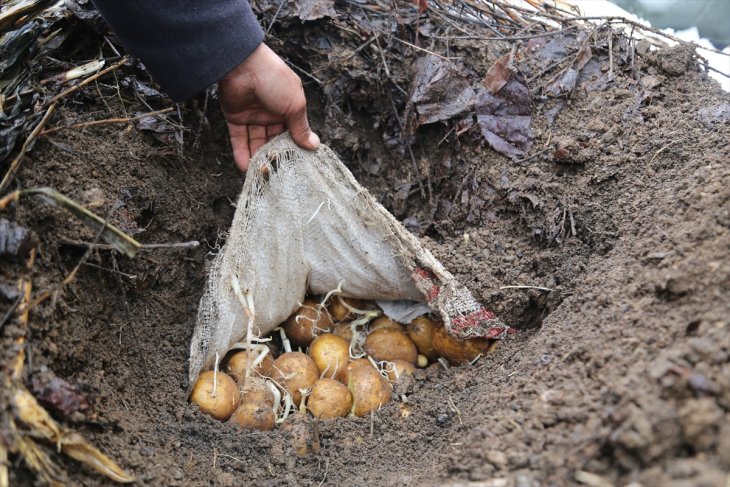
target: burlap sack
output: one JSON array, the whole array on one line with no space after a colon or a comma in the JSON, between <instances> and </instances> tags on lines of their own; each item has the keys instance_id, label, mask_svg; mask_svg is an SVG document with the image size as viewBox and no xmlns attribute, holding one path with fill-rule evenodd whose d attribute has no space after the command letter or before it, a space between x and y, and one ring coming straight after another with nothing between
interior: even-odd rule
<instances>
[{"instance_id":1,"label":"burlap sack","mask_svg":"<svg viewBox=\"0 0 730 487\"><path fill-rule=\"evenodd\" d=\"M340 287L343 296L372 299L425 301L443 320L448 331L463 338L480 336L498 338L509 330L494 315L475 300L412 234L408 231L359 184L333 151L323 145L313 153L300 148L285 133L264 146L252 160L225 245L212 262L205 291L201 299L190 352L189 378L193 384L201 370L213 367L216 355L222 357L232 345L244 338L250 324L254 336L262 336L270 332L298 308L306 293L323 294Z\"/></svg>"}]
</instances>

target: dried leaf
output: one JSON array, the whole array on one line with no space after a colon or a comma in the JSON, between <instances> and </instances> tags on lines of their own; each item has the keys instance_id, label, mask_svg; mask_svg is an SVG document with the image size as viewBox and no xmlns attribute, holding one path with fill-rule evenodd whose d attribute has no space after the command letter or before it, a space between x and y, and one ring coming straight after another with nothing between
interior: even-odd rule
<instances>
[{"instance_id":1,"label":"dried leaf","mask_svg":"<svg viewBox=\"0 0 730 487\"><path fill-rule=\"evenodd\" d=\"M78 433L73 432L65 435L62 441L62 448L64 453L78 461L86 465L112 480L119 483L133 483L136 479L124 471L113 461L89 443Z\"/></svg>"},{"instance_id":2,"label":"dried leaf","mask_svg":"<svg viewBox=\"0 0 730 487\"><path fill-rule=\"evenodd\" d=\"M511 78L512 73L507 66L511 55L508 53L497 59L487 73L485 77L484 83L487 88L493 94L495 94L503 88Z\"/></svg>"},{"instance_id":3,"label":"dried leaf","mask_svg":"<svg viewBox=\"0 0 730 487\"><path fill-rule=\"evenodd\" d=\"M13 390L11 401L16 417L28 427L33 436L41 437L54 444L60 450L69 456L81 462L100 473L119 483L130 483L136 479L125 472L114 462L90 444L78 433L66 431L42 408L31 393L21 386L15 386Z\"/></svg>"},{"instance_id":4,"label":"dried leaf","mask_svg":"<svg viewBox=\"0 0 730 487\"><path fill-rule=\"evenodd\" d=\"M514 74L512 78L497 94L493 94L487 89L480 89L475 106L479 126L484 137L493 149L508 156L515 157L520 157L529 151L533 143L533 135L530 127L531 121L531 97L522 75L518 72Z\"/></svg>"},{"instance_id":5,"label":"dried leaf","mask_svg":"<svg viewBox=\"0 0 730 487\"><path fill-rule=\"evenodd\" d=\"M447 120L471 110L474 102L475 94L465 74L459 72L453 64L436 56L430 55L417 60L411 99L411 101L416 113L416 126Z\"/></svg>"},{"instance_id":6,"label":"dried leaf","mask_svg":"<svg viewBox=\"0 0 730 487\"><path fill-rule=\"evenodd\" d=\"M17 21L24 17L31 19L36 14L54 2L52 0L23 0L13 3L9 2L4 11L0 12L0 33L13 27Z\"/></svg>"},{"instance_id":7,"label":"dried leaf","mask_svg":"<svg viewBox=\"0 0 730 487\"><path fill-rule=\"evenodd\" d=\"M326 17L335 18L338 16L334 8L334 0L303 0L298 2L297 1L296 16L298 17L303 21L311 21Z\"/></svg>"}]
</instances>

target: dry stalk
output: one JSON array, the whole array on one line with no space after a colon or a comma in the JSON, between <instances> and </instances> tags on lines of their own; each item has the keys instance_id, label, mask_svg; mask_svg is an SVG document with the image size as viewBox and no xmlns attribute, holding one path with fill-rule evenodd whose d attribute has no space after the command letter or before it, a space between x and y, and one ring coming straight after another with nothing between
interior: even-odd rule
<instances>
[{"instance_id":1,"label":"dry stalk","mask_svg":"<svg viewBox=\"0 0 730 487\"><path fill-rule=\"evenodd\" d=\"M78 128L81 129L92 126L111 124L132 122L138 120L151 116L155 116L173 111L173 108L165 108L165 109L149 112L132 117L110 118L101 120L97 120L50 128L39 133L38 136L41 137L67 129L74 129Z\"/></svg>"}]
</instances>

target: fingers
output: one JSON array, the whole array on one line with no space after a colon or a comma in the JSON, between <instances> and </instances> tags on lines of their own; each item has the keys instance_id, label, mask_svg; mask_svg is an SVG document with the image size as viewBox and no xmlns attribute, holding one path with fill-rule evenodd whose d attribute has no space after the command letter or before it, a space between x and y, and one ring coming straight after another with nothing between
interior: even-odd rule
<instances>
[{"instance_id":1,"label":"fingers","mask_svg":"<svg viewBox=\"0 0 730 487\"><path fill-rule=\"evenodd\" d=\"M266 143L267 139L267 130L266 126L256 125L248 125L248 132L250 155L252 156Z\"/></svg>"},{"instance_id":2,"label":"fingers","mask_svg":"<svg viewBox=\"0 0 730 487\"><path fill-rule=\"evenodd\" d=\"M264 126L258 125L244 125L228 123L228 129L232 147L234 159L238 168L242 171L247 171L250 160L261 147L267 142L276 136L284 132L287 129L283 123Z\"/></svg>"},{"instance_id":3,"label":"fingers","mask_svg":"<svg viewBox=\"0 0 730 487\"><path fill-rule=\"evenodd\" d=\"M284 132L287 129L283 123L278 124L270 125L266 127L266 131L267 141L271 140L274 137Z\"/></svg>"},{"instance_id":4,"label":"fingers","mask_svg":"<svg viewBox=\"0 0 730 487\"><path fill-rule=\"evenodd\" d=\"M291 115L287 116L286 124L294 141L302 148L310 150L315 150L319 145L319 137L311 131L307 117L306 108L306 104L302 90L302 102Z\"/></svg>"},{"instance_id":5,"label":"fingers","mask_svg":"<svg viewBox=\"0 0 730 487\"><path fill-rule=\"evenodd\" d=\"M244 125L236 125L227 123L234 159L237 166L240 170L245 172L248 168L251 155L251 151L249 145L249 136L248 127Z\"/></svg>"}]
</instances>

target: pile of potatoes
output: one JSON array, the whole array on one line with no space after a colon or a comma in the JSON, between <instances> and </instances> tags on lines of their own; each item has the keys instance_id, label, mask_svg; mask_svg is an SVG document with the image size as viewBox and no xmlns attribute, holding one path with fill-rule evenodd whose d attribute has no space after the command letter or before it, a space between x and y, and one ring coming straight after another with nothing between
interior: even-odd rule
<instances>
[{"instance_id":1,"label":"pile of potatoes","mask_svg":"<svg viewBox=\"0 0 730 487\"><path fill-rule=\"evenodd\" d=\"M203 412L221 421L230 420L247 429L272 430L293 411L309 412L318 419L330 419L350 415L363 416L389 402L393 394L393 385L405 375L412 375L415 369L445 364L458 365L466 364L491 351L497 343L493 340L478 338L466 340L457 339L447 333L442 323L428 316L418 317L405 326L385 316L374 303L335 296L325 305L309 299L273 333L270 340L229 352L224 359L222 370L201 372L189 398ZM292 351L293 346L301 351Z\"/></svg>"}]
</instances>

